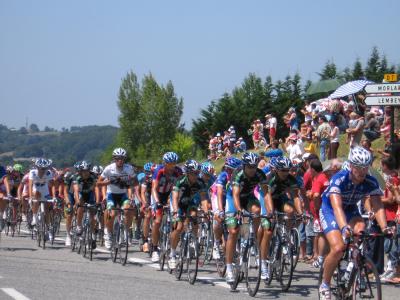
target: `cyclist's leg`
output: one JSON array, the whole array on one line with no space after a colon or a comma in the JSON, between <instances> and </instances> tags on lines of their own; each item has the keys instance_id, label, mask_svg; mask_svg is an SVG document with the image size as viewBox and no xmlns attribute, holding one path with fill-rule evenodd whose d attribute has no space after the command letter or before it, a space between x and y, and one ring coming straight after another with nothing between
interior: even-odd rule
<instances>
[{"instance_id":1,"label":"cyclist's leg","mask_svg":"<svg viewBox=\"0 0 400 300\"><path fill-rule=\"evenodd\" d=\"M159 197L161 202L159 206L158 207L153 198L152 199L152 204L154 208L155 212L155 217L153 221L152 236L152 238L153 250L158 250L159 237L160 233L160 228L163 215L163 210L162 205L166 205L168 202L168 197L162 197L159 193Z\"/></svg>"},{"instance_id":2,"label":"cyclist's leg","mask_svg":"<svg viewBox=\"0 0 400 300\"><path fill-rule=\"evenodd\" d=\"M173 225L173 229L170 236L171 240L171 248L170 257L175 260L176 254L176 249L179 242L182 231L183 231L184 223L183 223L185 219L183 211L185 211L181 208L178 208L178 212L176 216L174 216L172 221Z\"/></svg>"},{"instance_id":3,"label":"cyclist's leg","mask_svg":"<svg viewBox=\"0 0 400 300\"><path fill-rule=\"evenodd\" d=\"M96 221L95 217L96 215L96 211L94 210L90 210L90 215L91 231L93 234L96 230ZM94 205L96 204L95 194L92 190L92 192L90 192L87 198L89 204Z\"/></svg>"},{"instance_id":4,"label":"cyclist's leg","mask_svg":"<svg viewBox=\"0 0 400 300\"><path fill-rule=\"evenodd\" d=\"M132 211L133 206L131 202L126 194L125 194L121 197L123 197L121 207L125 209L124 213L125 215L125 228L129 231L132 225L133 218L135 214L133 210Z\"/></svg>"},{"instance_id":5,"label":"cyclist's leg","mask_svg":"<svg viewBox=\"0 0 400 300\"><path fill-rule=\"evenodd\" d=\"M113 225L116 213L112 208L115 208L116 204L117 203L115 203L117 199L113 199L117 197L117 194L107 193L107 213L104 214L105 231L105 235L111 235L113 229Z\"/></svg>"},{"instance_id":6,"label":"cyclist's leg","mask_svg":"<svg viewBox=\"0 0 400 300\"><path fill-rule=\"evenodd\" d=\"M82 227L82 221L84 212L84 208L81 206L86 202L83 194L79 193L79 200L78 205L79 205L77 209L77 223L78 231L80 231ZM80 206L82 207L79 207Z\"/></svg>"},{"instance_id":7,"label":"cyclist's leg","mask_svg":"<svg viewBox=\"0 0 400 300\"><path fill-rule=\"evenodd\" d=\"M66 197L65 202L65 206L64 211L66 218L66 225L67 237L70 236L72 220L73 216L73 208L75 203L73 195L74 194L68 193L68 197Z\"/></svg>"},{"instance_id":8,"label":"cyclist's leg","mask_svg":"<svg viewBox=\"0 0 400 300\"><path fill-rule=\"evenodd\" d=\"M5 201L2 199L6 196L5 195L4 193L0 191L0 230L1 232L5 224L5 222L3 216L6 206L6 201Z\"/></svg>"}]
</instances>

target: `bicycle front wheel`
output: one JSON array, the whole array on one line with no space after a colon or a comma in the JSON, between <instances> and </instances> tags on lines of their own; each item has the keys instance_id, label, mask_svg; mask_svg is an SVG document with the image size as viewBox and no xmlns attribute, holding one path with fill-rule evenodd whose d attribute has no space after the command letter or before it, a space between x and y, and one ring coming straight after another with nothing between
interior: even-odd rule
<instances>
[{"instance_id":1,"label":"bicycle front wheel","mask_svg":"<svg viewBox=\"0 0 400 300\"><path fill-rule=\"evenodd\" d=\"M198 242L194 236L191 236L188 243L187 244L187 262L186 260L187 266L188 280L190 284L194 284L196 280L198 270L199 256L198 250L199 246L198 247Z\"/></svg>"},{"instance_id":2,"label":"bicycle front wheel","mask_svg":"<svg viewBox=\"0 0 400 300\"><path fill-rule=\"evenodd\" d=\"M186 264L186 260L187 242L186 237L182 238L184 239L181 239L180 247L179 259L178 259L175 271L175 276L177 280L180 280L183 272L183 265Z\"/></svg>"},{"instance_id":3,"label":"bicycle front wheel","mask_svg":"<svg viewBox=\"0 0 400 300\"><path fill-rule=\"evenodd\" d=\"M128 253L129 242L128 244L129 238L129 232L127 228L123 225L120 228L120 250L119 248L120 254L120 261L123 266L126 265L127 261Z\"/></svg>"},{"instance_id":4,"label":"bicycle front wheel","mask_svg":"<svg viewBox=\"0 0 400 300\"><path fill-rule=\"evenodd\" d=\"M299 257L300 247L300 237L299 232L297 228L292 228L291 231L290 237L293 248L293 269L295 269L297 265Z\"/></svg>"},{"instance_id":5,"label":"bicycle front wheel","mask_svg":"<svg viewBox=\"0 0 400 300\"><path fill-rule=\"evenodd\" d=\"M253 298L257 293L259 288L261 277L261 260L259 256L259 249L255 244L247 248L247 251L245 261L245 277L247 290L249 295Z\"/></svg>"},{"instance_id":6,"label":"bicycle front wheel","mask_svg":"<svg viewBox=\"0 0 400 300\"><path fill-rule=\"evenodd\" d=\"M279 279L282 290L283 291L287 291L290 287L292 279L293 271L293 257L291 245L287 243L282 243L284 244L281 244L280 254L280 258Z\"/></svg>"},{"instance_id":7,"label":"bicycle front wheel","mask_svg":"<svg viewBox=\"0 0 400 300\"><path fill-rule=\"evenodd\" d=\"M243 278L242 266L241 263L243 259L243 256L241 244L241 238L239 238L236 243L236 248L234 254L232 266L232 269L234 277L234 282L230 284L231 291L236 291L237 287L239 283Z\"/></svg>"},{"instance_id":8,"label":"bicycle front wheel","mask_svg":"<svg viewBox=\"0 0 400 300\"><path fill-rule=\"evenodd\" d=\"M114 223L113 234L111 252L112 261L115 263L118 255L119 247L120 234L120 230L119 229L120 225L117 221Z\"/></svg>"},{"instance_id":9,"label":"bicycle front wheel","mask_svg":"<svg viewBox=\"0 0 400 300\"><path fill-rule=\"evenodd\" d=\"M381 284L379 274L372 260L367 257L364 257L357 272L352 288L352 299L372 299L381 300L382 298Z\"/></svg>"}]
</instances>

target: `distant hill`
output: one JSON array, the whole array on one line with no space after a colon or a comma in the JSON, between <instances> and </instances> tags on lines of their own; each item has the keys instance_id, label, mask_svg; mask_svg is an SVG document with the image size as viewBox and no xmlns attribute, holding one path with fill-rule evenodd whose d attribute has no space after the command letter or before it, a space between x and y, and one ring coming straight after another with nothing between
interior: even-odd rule
<instances>
[{"instance_id":1,"label":"distant hill","mask_svg":"<svg viewBox=\"0 0 400 300\"><path fill-rule=\"evenodd\" d=\"M5 126L0 124L0 164L8 164L17 161L27 164L33 157L44 157L51 158L57 167L70 166L76 161L85 159L97 164L101 155L113 143L118 131L118 127L108 126L90 126L78 127L74 126L69 129L63 129L63 131L41 131L29 133L27 130L18 130L10 129Z\"/></svg>"}]
</instances>

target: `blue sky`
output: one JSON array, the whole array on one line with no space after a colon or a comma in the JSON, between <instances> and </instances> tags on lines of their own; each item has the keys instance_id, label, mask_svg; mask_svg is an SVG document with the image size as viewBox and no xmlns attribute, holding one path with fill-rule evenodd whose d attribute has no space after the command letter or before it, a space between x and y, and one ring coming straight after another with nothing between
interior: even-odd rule
<instances>
[{"instance_id":1,"label":"blue sky","mask_svg":"<svg viewBox=\"0 0 400 300\"><path fill-rule=\"evenodd\" d=\"M82 1L0 0L0 100L2 115L0 123L18 128L24 125L26 116L30 123L37 123L42 130L45 125L56 128L86 125L118 125L117 93L122 79L129 70L133 70L140 78L151 72L159 83L164 84L169 80L173 82L177 95L184 98L184 111L183 120L189 128L192 119L198 117L200 109L241 83L248 73L253 72L262 77L272 74L273 80L282 79L288 74L300 73L304 80L318 80L316 74L328 59L333 59L340 69L350 66L358 56L364 64L374 46L387 55L390 63L400 64L400 40L396 23L399 17L400 1L300 1L187 1Z\"/></svg>"}]
</instances>

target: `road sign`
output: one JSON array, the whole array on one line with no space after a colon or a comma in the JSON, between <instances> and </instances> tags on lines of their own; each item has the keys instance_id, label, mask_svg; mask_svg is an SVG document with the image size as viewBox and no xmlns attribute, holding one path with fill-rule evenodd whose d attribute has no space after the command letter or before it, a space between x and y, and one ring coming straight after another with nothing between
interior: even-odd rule
<instances>
[{"instance_id":1,"label":"road sign","mask_svg":"<svg viewBox=\"0 0 400 300\"><path fill-rule=\"evenodd\" d=\"M365 101L366 105L373 106L373 105L382 106L400 106L400 96L379 96L375 97L371 96L367 96L365 99Z\"/></svg>"},{"instance_id":2,"label":"road sign","mask_svg":"<svg viewBox=\"0 0 400 300\"><path fill-rule=\"evenodd\" d=\"M366 93L400 93L400 83L383 83L381 84L370 84L365 86L365 89Z\"/></svg>"},{"instance_id":3,"label":"road sign","mask_svg":"<svg viewBox=\"0 0 400 300\"><path fill-rule=\"evenodd\" d=\"M398 80L398 74L394 73L395 74L384 74L384 80L388 82L397 82Z\"/></svg>"}]
</instances>

